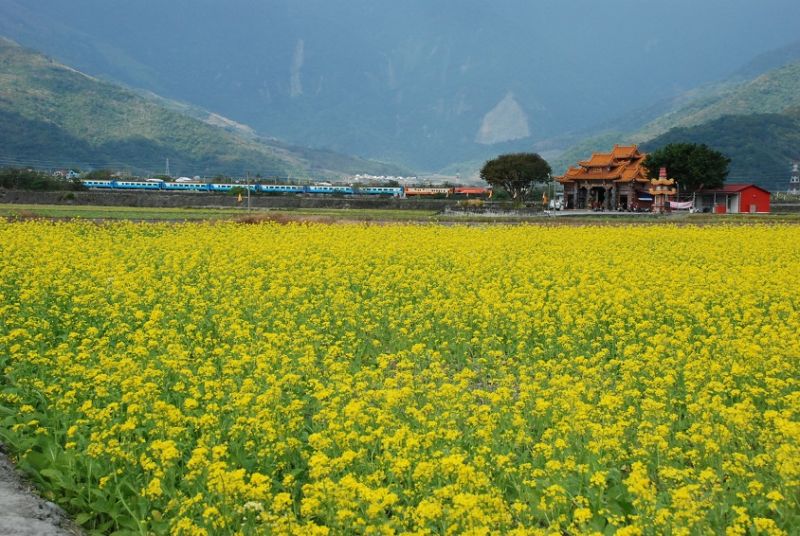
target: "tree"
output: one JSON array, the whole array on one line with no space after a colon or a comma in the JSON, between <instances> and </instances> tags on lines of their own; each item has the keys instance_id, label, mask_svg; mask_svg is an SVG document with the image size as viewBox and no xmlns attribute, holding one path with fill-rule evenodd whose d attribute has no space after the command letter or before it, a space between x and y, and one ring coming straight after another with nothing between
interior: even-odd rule
<instances>
[{"instance_id":1,"label":"tree","mask_svg":"<svg viewBox=\"0 0 800 536\"><path fill-rule=\"evenodd\" d=\"M47 191L79 190L86 189L78 179L73 179L66 181L57 179L48 173L41 172L31 169L21 169L7 168L5 169L0 169L0 188Z\"/></svg>"},{"instance_id":2,"label":"tree","mask_svg":"<svg viewBox=\"0 0 800 536\"><path fill-rule=\"evenodd\" d=\"M728 174L728 167L731 160L721 153L710 148L704 144L684 143L671 143L649 154L644 163L651 177L658 177L660 168L666 166L669 178L675 179L682 191L694 191L705 188L718 188L722 186Z\"/></svg>"},{"instance_id":3,"label":"tree","mask_svg":"<svg viewBox=\"0 0 800 536\"><path fill-rule=\"evenodd\" d=\"M84 177L89 180L111 180L113 177L113 171L106 169L99 169L88 172Z\"/></svg>"},{"instance_id":4,"label":"tree","mask_svg":"<svg viewBox=\"0 0 800 536\"><path fill-rule=\"evenodd\" d=\"M494 188L499 187L506 191L514 203L522 203L532 190L535 183L544 183L548 181L551 173L551 167L542 157L535 153L516 153L502 155L486 162L480 172L480 177Z\"/></svg>"}]
</instances>

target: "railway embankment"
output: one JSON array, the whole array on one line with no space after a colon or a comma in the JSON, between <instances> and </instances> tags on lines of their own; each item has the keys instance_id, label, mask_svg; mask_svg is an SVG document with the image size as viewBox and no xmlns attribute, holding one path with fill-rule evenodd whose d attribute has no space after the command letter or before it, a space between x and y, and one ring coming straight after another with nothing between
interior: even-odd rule
<instances>
[{"instance_id":1,"label":"railway embankment","mask_svg":"<svg viewBox=\"0 0 800 536\"><path fill-rule=\"evenodd\" d=\"M771 202L771 208L773 213L791 213L795 214L800 213L800 202L791 203L787 202Z\"/></svg>"},{"instance_id":2,"label":"railway embankment","mask_svg":"<svg viewBox=\"0 0 800 536\"><path fill-rule=\"evenodd\" d=\"M118 192L100 191L48 192L0 189L0 203L93 206L115 206L165 208L233 208L246 206L246 198L239 202L238 196L225 194L209 194L197 192ZM254 208L271 209L317 209L330 208L353 209L396 209L419 210L441 210L458 202L453 199L407 199L389 198L333 197L293 195L280 196L254 195L250 199L250 206Z\"/></svg>"},{"instance_id":3,"label":"railway embankment","mask_svg":"<svg viewBox=\"0 0 800 536\"><path fill-rule=\"evenodd\" d=\"M240 201L236 195L195 192L108 191L48 191L8 190L0 188L0 204L139 207L154 208L245 208L247 199ZM425 199L419 198L405 198L304 195L269 195L257 194L250 197L250 207L264 209L379 209L432 210L455 215L502 212L507 216L514 215L507 204L492 201L484 202L482 206L472 206L462 199L450 198ZM800 202L772 201L771 212L775 214L800 214ZM527 215L534 213L542 214L539 205L520 210Z\"/></svg>"}]
</instances>

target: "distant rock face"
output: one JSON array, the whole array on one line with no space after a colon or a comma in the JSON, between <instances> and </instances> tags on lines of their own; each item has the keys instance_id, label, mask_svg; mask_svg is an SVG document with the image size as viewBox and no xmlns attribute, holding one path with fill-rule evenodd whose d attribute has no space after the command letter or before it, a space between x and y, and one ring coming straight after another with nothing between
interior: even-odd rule
<instances>
[{"instance_id":1,"label":"distant rock face","mask_svg":"<svg viewBox=\"0 0 800 536\"><path fill-rule=\"evenodd\" d=\"M243 135L250 137L255 137L256 135L255 131L250 127L232 120L228 118L215 113L209 113L204 120L208 124L224 128L230 131L235 131Z\"/></svg>"},{"instance_id":2,"label":"distant rock face","mask_svg":"<svg viewBox=\"0 0 800 536\"><path fill-rule=\"evenodd\" d=\"M290 96L293 98L303 95L303 90L301 77L301 73L305 58L304 49L304 42L301 38L297 43L295 49L291 66L290 75Z\"/></svg>"},{"instance_id":3,"label":"distant rock face","mask_svg":"<svg viewBox=\"0 0 800 536\"><path fill-rule=\"evenodd\" d=\"M530 132L527 114L516 100L510 91L497 105L484 116L481 126L476 135L475 142L488 145L530 137Z\"/></svg>"}]
</instances>

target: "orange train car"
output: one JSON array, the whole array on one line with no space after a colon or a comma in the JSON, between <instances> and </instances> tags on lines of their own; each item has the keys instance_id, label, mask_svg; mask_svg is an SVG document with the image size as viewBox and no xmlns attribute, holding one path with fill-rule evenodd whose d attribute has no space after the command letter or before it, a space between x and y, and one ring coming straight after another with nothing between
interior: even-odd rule
<instances>
[{"instance_id":1,"label":"orange train car","mask_svg":"<svg viewBox=\"0 0 800 536\"><path fill-rule=\"evenodd\" d=\"M405 187L405 196L440 196L442 195L447 196L452 194L453 190L452 188L442 187Z\"/></svg>"},{"instance_id":2,"label":"orange train car","mask_svg":"<svg viewBox=\"0 0 800 536\"><path fill-rule=\"evenodd\" d=\"M492 191L491 188L466 186L458 187L405 187L405 196L448 196L452 195L469 197L472 196L490 196Z\"/></svg>"},{"instance_id":3,"label":"orange train car","mask_svg":"<svg viewBox=\"0 0 800 536\"><path fill-rule=\"evenodd\" d=\"M491 188L481 187L455 187L453 192L455 195L474 196L487 196L491 195Z\"/></svg>"}]
</instances>

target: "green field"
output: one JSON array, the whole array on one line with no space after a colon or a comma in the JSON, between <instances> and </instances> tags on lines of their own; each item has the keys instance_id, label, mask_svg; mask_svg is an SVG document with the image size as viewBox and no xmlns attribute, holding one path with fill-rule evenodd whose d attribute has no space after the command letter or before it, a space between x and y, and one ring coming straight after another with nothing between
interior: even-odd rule
<instances>
[{"instance_id":1,"label":"green field","mask_svg":"<svg viewBox=\"0 0 800 536\"><path fill-rule=\"evenodd\" d=\"M545 214L537 214L529 216L505 216L494 214L442 214L433 210L306 208L302 209L283 208L277 209L213 208L169 208L15 204L0 204L0 217L14 220L42 218L49 219L82 219L102 221L109 220L160 221L230 220L250 222L269 221L319 221L324 222L347 221L382 222L492 223L512 223L603 224L670 222L680 224L780 222L800 222L800 214L771 214L767 215L731 214L722 216L711 214L676 214L670 215L601 213L576 215L560 213L555 217Z\"/></svg>"},{"instance_id":2,"label":"green field","mask_svg":"<svg viewBox=\"0 0 800 536\"><path fill-rule=\"evenodd\" d=\"M430 219L436 215L436 211L416 210L367 209L281 209L277 210L259 209L248 210L243 208L162 208L140 207L92 206L40 205L26 204L0 205L0 217L17 219L38 218L76 218L102 220L108 219L169 221L196 220L208 219L213 220L233 220L243 218L273 218L302 219L306 217L372 221L377 220L402 221L422 221Z\"/></svg>"}]
</instances>

